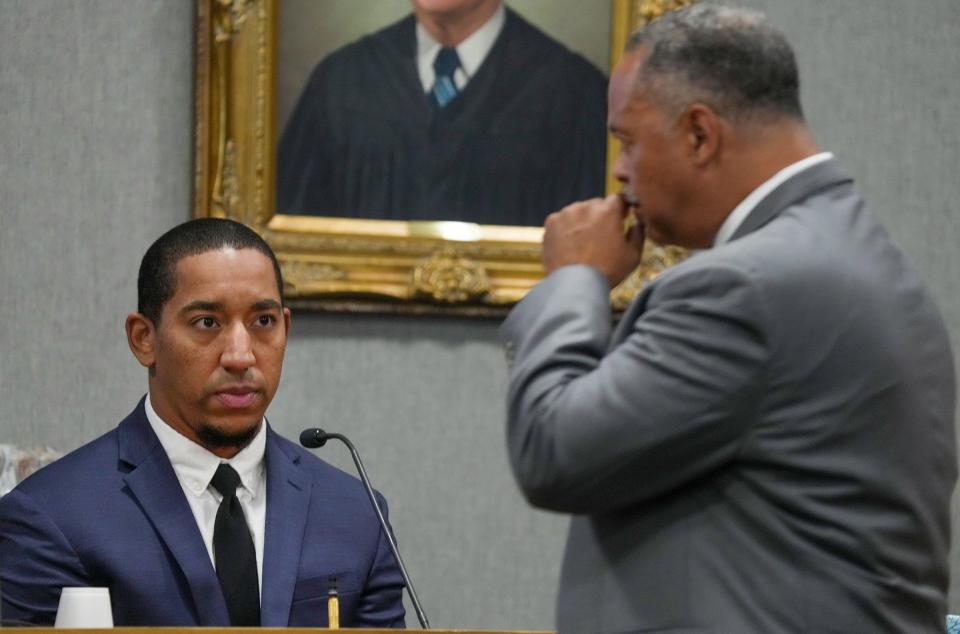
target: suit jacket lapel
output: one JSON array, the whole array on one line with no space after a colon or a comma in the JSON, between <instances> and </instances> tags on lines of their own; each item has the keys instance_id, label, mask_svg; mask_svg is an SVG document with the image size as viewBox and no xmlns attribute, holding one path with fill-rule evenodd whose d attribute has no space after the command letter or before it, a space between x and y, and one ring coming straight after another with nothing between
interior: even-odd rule
<instances>
[{"instance_id":1,"label":"suit jacket lapel","mask_svg":"<svg viewBox=\"0 0 960 634\"><path fill-rule=\"evenodd\" d=\"M845 183L852 182L852 178L842 169L836 160L830 159L809 168L792 177L780 185L764 198L760 202L750 213L733 235L731 241L744 236L763 226L785 209L806 198L825 189Z\"/></svg>"},{"instance_id":2,"label":"suit jacket lapel","mask_svg":"<svg viewBox=\"0 0 960 634\"><path fill-rule=\"evenodd\" d=\"M296 584L302 545L311 494L311 481L296 468L300 457L292 452L288 455L275 433L268 426L266 451L267 499L261 606L261 625L265 627L287 627L294 589Z\"/></svg>"},{"instance_id":3,"label":"suit jacket lapel","mask_svg":"<svg viewBox=\"0 0 960 634\"><path fill-rule=\"evenodd\" d=\"M128 488L156 529L158 534L178 564L188 585L201 626L229 625L229 616L218 580L194 517L171 464L149 424L141 401L136 410L120 424L118 437L120 461L133 469L123 478Z\"/></svg>"}]
</instances>

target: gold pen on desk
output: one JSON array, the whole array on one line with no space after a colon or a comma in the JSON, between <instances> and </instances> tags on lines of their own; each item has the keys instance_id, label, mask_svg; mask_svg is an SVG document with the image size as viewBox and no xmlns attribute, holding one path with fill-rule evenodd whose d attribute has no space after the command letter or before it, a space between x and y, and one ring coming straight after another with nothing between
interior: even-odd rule
<instances>
[{"instance_id":1,"label":"gold pen on desk","mask_svg":"<svg viewBox=\"0 0 960 634\"><path fill-rule=\"evenodd\" d=\"M337 583L336 577L329 580L331 584L328 591L328 601L327 605L328 609L328 629L339 629L339 601Z\"/></svg>"}]
</instances>

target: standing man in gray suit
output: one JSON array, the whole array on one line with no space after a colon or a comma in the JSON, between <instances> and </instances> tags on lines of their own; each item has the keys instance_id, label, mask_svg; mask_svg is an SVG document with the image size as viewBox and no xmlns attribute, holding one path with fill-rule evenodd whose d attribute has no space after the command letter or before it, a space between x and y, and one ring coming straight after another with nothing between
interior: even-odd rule
<instances>
[{"instance_id":1,"label":"standing man in gray suit","mask_svg":"<svg viewBox=\"0 0 960 634\"><path fill-rule=\"evenodd\" d=\"M663 17L634 35L610 82L609 127L623 145L614 170L628 193L574 204L547 218L543 247L546 278L514 310L501 330L512 360L508 401L508 446L513 469L525 496L538 507L574 514L562 571L557 616L560 633L686 632L943 632L948 577L949 499L956 476L953 424L955 381L947 332L925 283L867 207L850 178L830 154L818 151L801 113L795 57L785 38L758 13L706 4ZM613 331L607 293L639 263L644 232L656 241L703 250L648 284ZM624 235L624 220L631 214L640 222Z\"/></svg>"}]
</instances>

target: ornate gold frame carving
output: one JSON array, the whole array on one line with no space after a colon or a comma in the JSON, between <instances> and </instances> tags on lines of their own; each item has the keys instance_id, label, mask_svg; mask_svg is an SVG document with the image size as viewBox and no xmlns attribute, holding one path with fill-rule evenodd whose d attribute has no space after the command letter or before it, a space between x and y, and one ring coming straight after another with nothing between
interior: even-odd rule
<instances>
[{"instance_id":1,"label":"ornate gold frame carving","mask_svg":"<svg viewBox=\"0 0 960 634\"><path fill-rule=\"evenodd\" d=\"M451 222L410 222L334 219L274 214L276 65L278 0L197 0L195 171L195 216L232 217L259 231L274 248L283 267L287 297L293 305L320 310L332 310L479 315L501 315L543 276L539 256L541 228L488 226ZM611 62L615 64L630 32L665 11L689 4L691 0L612 0ZM648 246L642 267L611 294L614 306L622 309L647 279L683 257L681 249ZM610 162L618 149L610 142ZM616 183L608 177L608 189L616 191Z\"/></svg>"}]
</instances>

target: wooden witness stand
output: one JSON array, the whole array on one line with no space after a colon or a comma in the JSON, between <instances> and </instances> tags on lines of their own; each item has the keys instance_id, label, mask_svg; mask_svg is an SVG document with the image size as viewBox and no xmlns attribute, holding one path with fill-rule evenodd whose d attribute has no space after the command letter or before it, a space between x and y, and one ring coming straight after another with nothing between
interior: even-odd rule
<instances>
[{"instance_id":1,"label":"wooden witness stand","mask_svg":"<svg viewBox=\"0 0 960 634\"><path fill-rule=\"evenodd\" d=\"M231 634L326 634L330 632L341 632L345 629L332 629L316 627L115 627L110 629L96 628L72 630L86 634L207 634L218 631L225 631ZM551 632L521 630L422 630L411 628L415 631L437 634L555 634ZM28 628L4 627L4 631L18 631L31 634L69 634L70 629L57 629L50 627L32 627ZM359 634L394 634L407 630L389 629L360 629L344 628Z\"/></svg>"},{"instance_id":2,"label":"wooden witness stand","mask_svg":"<svg viewBox=\"0 0 960 634\"><path fill-rule=\"evenodd\" d=\"M208 634L215 631L225 631L231 634L325 634L346 629L355 634L393 634L406 630L390 629L356 629L348 628L338 629L316 628L227 628L181 627L132 627L73 629L58 629L49 627L37 628L14 628L4 628L5 631L21 631L27 634L179 634ZM438 629L422 630L411 628L417 631L422 631L434 634L555 634L541 631L536 632L528 631Z\"/></svg>"}]
</instances>

